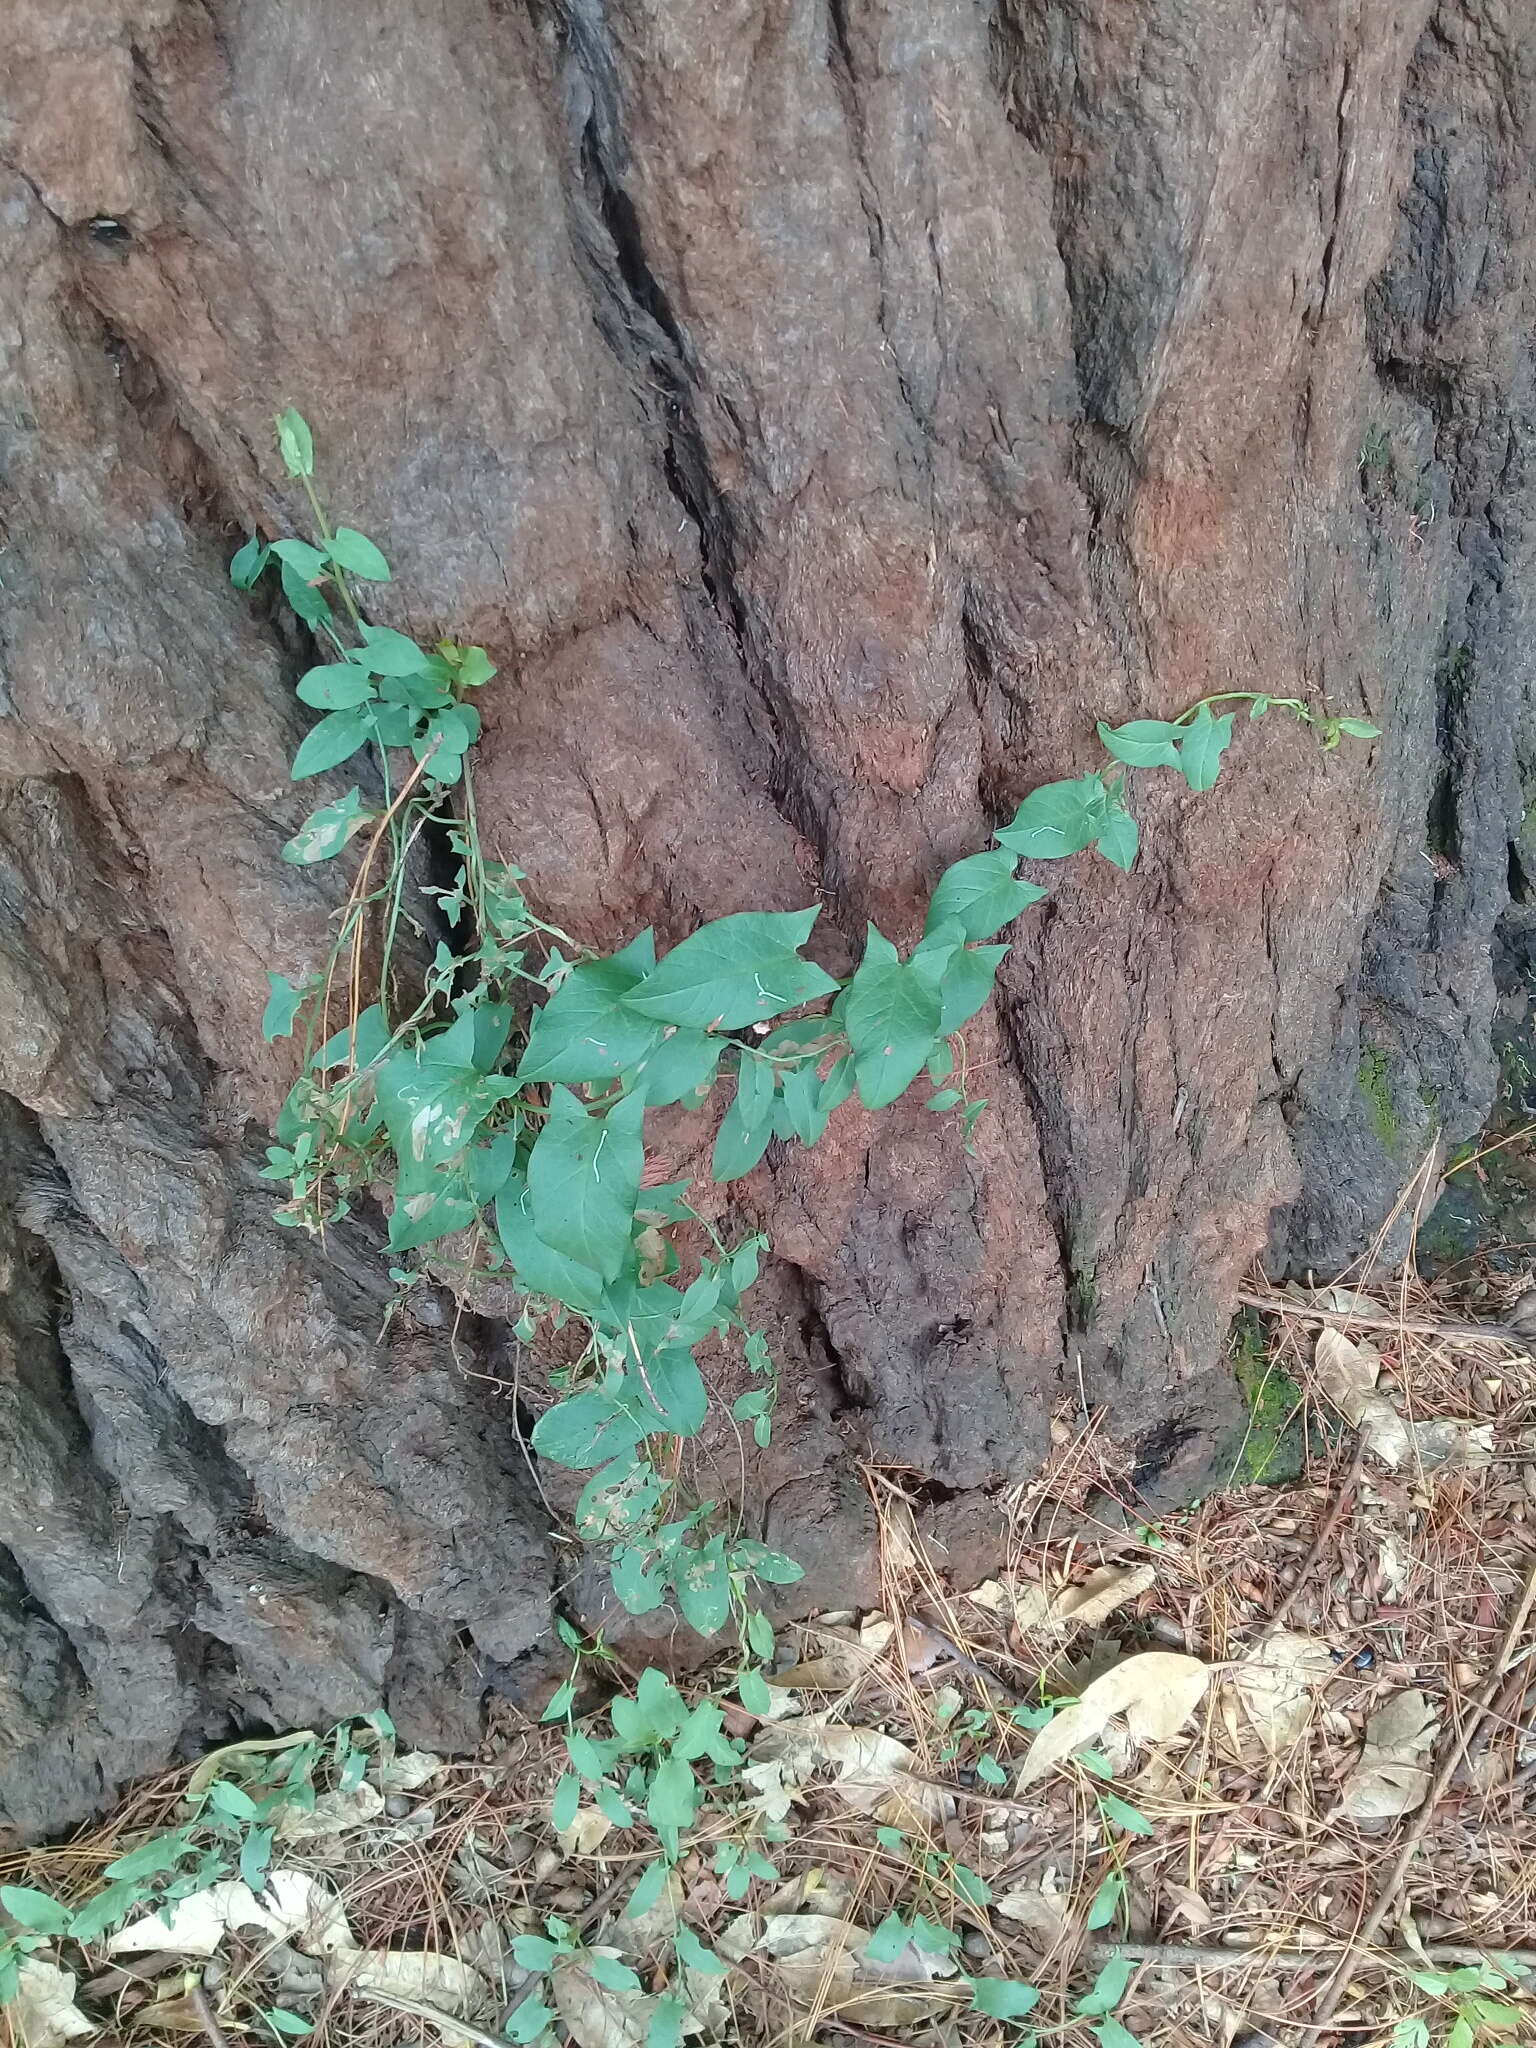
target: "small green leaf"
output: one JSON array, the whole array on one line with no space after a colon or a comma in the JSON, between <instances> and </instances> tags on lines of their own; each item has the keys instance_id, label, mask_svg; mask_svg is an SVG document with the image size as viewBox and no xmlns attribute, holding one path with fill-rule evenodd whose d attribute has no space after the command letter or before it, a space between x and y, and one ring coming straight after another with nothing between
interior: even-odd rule
<instances>
[{"instance_id":1,"label":"small green leaf","mask_svg":"<svg viewBox=\"0 0 1536 2048\"><path fill-rule=\"evenodd\" d=\"M1000 1786L1007 1783L1008 1774L992 1755L986 1754L979 1758L976 1767L977 1775L983 1782L993 1786Z\"/></svg>"},{"instance_id":2,"label":"small green leaf","mask_svg":"<svg viewBox=\"0 0 1536 2048\"><path fill-rule=\"evenodd\" d=\"M1249 717L1251 722L1256 722L1262 719L1271 707L1271 700L1268 696L1260 694L1254 697L1250 706Z\"/></svg>"},{"instance_id":3,"label":"small green leaf","mask_svg":"<svg viewBox=\"0 0 1536 2048\"><path fill-rule=\"evenodd\" d=\"M515 1960L521 1968L538 1973L547 1972L560 1955L567 1952L557 1943L537 1935L525 1934L515 1936L512 1942L512 1951Z\"/></svg>"},{"instance_id":4,"label":"small green leaf","mask_svg":"<svg viewBox=\"0 0 1536 2048\"><path fill-rule=\"evenodd\" d=\"M630 1807L611 1786L603 1781L595 1786L594 1796L597 1806L615 1826L625 1828L633 1825L634 1815Z\"/></svg>"},{"instance_id":5,"label":"small green leaf","mask_svg":"<svg viewBox=\"0 0 1536 2048\"><path fill-rule=\"evenodd\" d=\"M940 929L954 935L952 942L935 944L931 939L906 962L902 962L894 946L872 924L868 927L865 954L840 1007L852 1050L859 1095L866 1109L879 1109L895 1101L923 1069L941 1029L943 1010L942 983L959 943L959 925L951 923Z\"/></svg>"},{"instance_id":6,"label":"small green leaf","mask_svg":"<svg viewBox=\"0 0 1536 2048\"><path fill-rule=\"evenodd\" d=\"M534 1230L547 1246L610 1280L617 1275L631 1247L644 1153L642 1130L645 1102L640 1096L625 1097L605 1113L589 1112L568 1089L558 1084L551 1089L547 1118L528 1162L528 1185Z\"/></svg>"},{"instance_id":7,"label":"small green leaf","mask_svg":"<svg viewBox=\"0 0 1536 2048\"><path fill-rule=\"evenodd\" d=\"M1140 2041L1122 2022L1110 2015L1105 2015L1090 2030L1097 2038L1102 2048L1142 2048Z\"/></svg>"},{"instance_id":8,"label":"small green leaf","mask_svg":"<svg viewBox=\"0 0 1536 2048\"><path fill-rule=\"evenodd\" d=\"M734 914L708 924L673 948L625 1000L641 1015L662 1022L704 1029L737 1029L837 990L837 983L819 967L801 957L798 950L807 939L820 911L814 907L799 912Z\"/></svg>"},{"instance_id":9,"label":"small green leaf","mask_svg":"<svg viewBox=\"0 0 1536 2048\"><path fill-rule=\"evenodd\" d=\"M316 810L282 849L282 860L293 865L311 865L333 857L342 850L355 834L374 821L375 813L363 807L358 786L353 786L343 797Z\"/></svg>"},{"instance_id":10,"label":"small green leaf","mask_svg":"<svg viewBox=\"0 0 1536 2048\"><path fill-rule=\"evenodd\" d=\"M657 1047L663 1027L641 1017L625 1006L623 998L643 980L648 967L620 956L578 964L536 1014L517 1073L519 1081L554 1081L569 1084L612 1080ZM633 944L624 954L634 954Z\"/></svg>"},{"instance_id":11,"label":"small green leaf","mask_svg":"<svg viewBox=\"0 0 1536 2048\"><path fill-rule=\"evenodd\" d=\"M668 1756L656 1768L647 1799L647 1814L670 1851L676 1852L679 1828L692 1823L697 1809L697 1785L690 1765L683 1759Z\"/></svg>"},{"instance_id":12,"label":"small green leaf","mask_svg":"<svg viewBox=\"0 0 1536 2048\"><path fill-rule=\"evenodd\" d=\"M804 1568L795 1560L752 1539L740 1539L732 1546L731 1561L734 1568L751 1574L769 1583L794 1584L804 1577Z\"/></svg>"},{"instance_id":13,"label":"small green leaf","mask_svg":"<svg viewBox=\"0 0 1536 2048\"><path fill-rule=\"evenodd\" d=\"M253 588L266 568L270 553L269 549L255 534L233 556L229 566L229 573L232 585L246 592Z\"/></svg>"},{"instance_id":14,"label":"small green leaf","mask_svg":"<svg viewBox=\"0 0 1536 2048\"><path fill-rule=\"evenodd\" d=\"M223 1817L237 1821L253 1819L258 1811L256 1803L241 1786L229 1780L219 1779L210 1784L207 1793L207 1806Z\"/></svg>"},{"instance_id":15,"label":"small green leaf","mask_svg":"<svg viewBox=\"0 0 1536 2048\"><path fill-rule=\"evenodd\" d=\"M965 947L954 954L943 974L940 1032L946 1038L961 1028L985 1003L991 994L998 968L1009 950L1006 945L984 946ZM983 1102L972 1104L967 1112L967 1134L981 1108L986 1107Z\"/></svg>"},{"instance_id":16,"label":"small green leaf","mask_svg":"<svg viewBox=\"0 0 1536 2048\"><path fill-rule=\"evenodd\" d=\"M1089 1990L1073 2007L1073 2012L1082 2017L1092 2017L1111 2013L1124 1994L1136 1967L1133 1959L1116 1953L1103 1965Z\"/></svg>"},{"instance_id":17,"label":"small green leaf","mask_svg":"<svg viewBox=\"0 0 1536 2048\"><path fill-rule=\"evenodd\" d=\"M1136 820L1123 804L1114 804L1107 812L1095 843L1098 851L1103 857L1124 871L1129 872L1134 865L1139 845L1139 828Z\"/></svg>"},{"instance_id":18,"label":"small green leaf","mask_svg":"<svg viewBox=\"0 0 1536 2048\"><path fill-rule=\"evenodd\" d=\"M304 418L296 409L289 407L275 421L279 452L289 477L298 479L313 476L313 446L310 428Z\"/></svg>"},{"instance_id":19,"label":"small green leaf","mask_svg":"<svg viewBox=\"0 0 1536 2048\"><path fill-rule=\"evenodd\" d=\"M1189 725L1184 728L1179 750L1179 764L1191 790L1203 792L1213 787L1219 775L1221 758L1231 740L1235 714L1213 717L1208 705L1202 705Z\"/></svg>"},{"instance_id":20,"label":"small green leaf","mask_svg":"<svg viewBox=\"0 0 1536 2048\"><path fill-rule=\"evenodd\" d=\"M719 1185L740 1178L759 1163L772 1137L775 1081L771 1064L744 1050L739 1057L735 1096L720 1125L711 1159L711 1178Z\"/></svg>"},{"instance_id":21,"label":"small green leaf","mask_svg":"<svg viewBox=\"0 0 1536 2048\"><path fill-rule=\"evenodd\" d=\"M679 2048L683 2038L683 2024L688 2015L688 2006L677 1994L668 1993L659 1998L651 2016L646 2037L646 2048Z\"/></svg>"},{"instance_id":22,"label":"small green leaf","mask_svg":"<svg viewBox=\"0 0 1536 2048\"><path fill-rule=\"evenodd\" d=\"M558 2016L550 2007L532 1995L525 1995L507 2018L504 2029L507 2037L521 2048L525 2048L556 2023Z\"/></svg>"},{"instance_id":23,"label":"small green leaf","mask_svg":"<svg viewBox=\"0 0 1536 2048\"><path fill-rule=\"evenodd\" d=\"M743 1706L750 1712L761 1717L770 1714L773 1702L771 1690L760 1672L754 1669L743 1670L738 1676L737 1692Z\"/></svg>"},{"instance_id":24,"label":"small green leaf","mask_svg":"<svg viewBox=\"0 0 1536 2048\"><path fill-rule=\"evenodd\" d=\"M549 1822L558 1835L562 1835L568 1827L572 1827L582 1800L582 1780L572 1772L562 1772L549 1807Z\"/></svg>"},{"instance_id":25,"label":"small green leaf","mask_svg":"<svg viewBox=\"0 0 1536 2048\"><path fill-rule=\"evenodd\" d=\"M374 682L363 669L351 662L336 662L311 668L299 680L295 691L301 701L314 708L330 711L353 708L373 698L377 694Z\"/></svg>"},{"instance_id":26,"label":"small green leaf","mask_svg":"<svg viewBox=\"0 0 1536 2048\"><path fill-rule=\"evenodd\" d=\"M353 651L351 658L371 674L388 677L403 678L415 676L427 668L429 658L413 640L393 629L365 624L361 629L365 645Z\"/></svg>"},{"instance_id":27,"label":"small green leaf","mask_svg":"<svg viewBox=\"0 0 1536 2048\"><path fill-rule=\"evenodd\" d=\"M0 1885L0 1906L24 1927L49 1936L63 1935L71 1922L69 1911L49 1895L32 1887Z\"/></svg>"},{"instance_id":28,"label":"small green leaf","mask_svg":"<svg viewBox=\"0 0 1536 2048\"><path fill-rule=\"evenodd\" d=\"M1337 720L1337 727L1340 732L1349 736L1365 740L1373 739L1381 736L1381 729L1367 720L1350 717L1342 717Z\"/></svg>"},{"instance_id":29,"label":"small green leaf","mask_svg":"<svg viewBox=\"0 0 1536 2048\"><path fill-rule=\"evenodd\" d=\"M483 648L475 645L462 650L458 663L458 681L463 688L481 688L498 673L497 666L490 661Z\"/></svg>"},{"instance_id":30,"label":"small green leaf","mask_svg":"<svg viewBox=\"0 0 1536 2048\"><path fill-rule=\"evenodd\" d=\"M716 1536L700 1550L682 1552L674 1568L674 1583L683 1617L698 1634L707 1636L723 1628L730 1615L730 1575L725 1556L723 1538Z\"/></svg>"},{"instance_id":31,"label":"small green leaf","mask_svg":"<svg viewBox=\"0 0 1536 2048\"><path fill-rule=\"evenodd\" d=\"M335 711L319 721L305 737L296 754L290 772L291 780L296 781L324 772L346 760L366 742L372 729L370 712L365 706Z\"/></svg>"},{"instance_id":32,"label":"small green leaf","mask_svg":"<svg viewBox=\"0 0 1536 2048\"><path fill-rule=\"evenodd\" d=\"M1115 759L1134 767L1169 766L1180 767L1178 744L1183 728L1171 722L1147 719L1134 721L1114 730L1101 720L1096 727L1101 741Z\"/></svg>"},{"instance_id":33,"label":"small green leaf","mask_svg":"<svg viewBox=\"0 0 1536 2048\"><path fill-rule=\"evenodd\" d=\"M304 2037L314 2032L313 2024L299 2015L282 2008L260 2008L262 2017L279 2037Z\"/></svg>"},{"instance_id":34,"label":"small green leaf","mask_svg":"<svg viewBox=\"0 0 1536 2048\"><path fill-rule=\"evenodd\" d=\"M1002 2020L1021 2019L1034 2009L1040 1998L1039 1988L1024 1983L992 1977L969 1978L973 2009L991 2018Z\"/></svg>"},{"instance_id":35,"label":"small green leaf","mask_svg":"<svg viewBox=\"0 0 1536 2048\"><path fill-rule=\"evenodd\" d=\"M369 581L386 582L392 579L386 558L373 542L355 530L342 525L335 530L328 552L331 560L344 569Z\"/></svg>"},{"instance_id":36,"label":"small green leaf","mask_svg":"<svg viewBox=\"0 0 1536 2048\"><path fill-rule=\"evenodd\" d=\"M943 1113L953 1108L964 1099L961 1089L948 1088L937 1092L926 1101L925 1108L934 1114Z\"/></svg>"},{"instance_id":37,"label":"small green leaf","mask_svg":"<svg viewBox=\"0 0 1536 2048\"><path fill-rule=\"evenodd\" d=\"M1011 823L993 836L1017 856L1033 858L1060 858L1086 848L1097 835L1108 799L1105 786L1098 774L1043 785L1025 797Z\"/></svg>"},{"instance_id":38,"label":"small green leaf","mask_svg":"<svg viewBox=\"0 0 1536 2048\"><path fill-rule=\"evenodd\" d=\"M674 1931L674 1947L678 1960L687 1967L711 1976L723 1976L727 1974L727 1965L686 1925L680 1923Z\"/></svg>"},{"instance_id":39,"label":"small green leaf","mask_svg":"<svg viewBox=\"0 0 1536 2048\"><path fill-rule=\"evenodd\" d=\"M241 1879L253 1893L259 1895L264 1887L274 1841L274 1828L270 1826L251 1828L246 1834L241 1844L239 1863Z\"/></svg>"},{"instance_id":40,"label":"small green leaf","mask_svg":"<svg viewBox=\"0 0 1536 2048\"><path fill-rule=\"evenodd\" d=\"M626 1905L623 1918L637 1919L650 1910L660 1896L666 1884L670 1866L664 1859L658 1858L647 1865L642 1872Z\"/></svg>"},{"instance_id":41,"label":"small green leaf","mask_svg":"<svg viewBox=\"0 0 1536 2048\"><path fill-rule=\"evenodd\" d=\"M634 1970L619 1958L595 1949L587 1952L586 1967L593 1980L608 1989L619 1992L638 1992L641 1988L640 1978Z\"/></svg>"},{"instance_id":42,"label":"small green leaf","mask_svg":"<svg viewBox=\"0 0 1536 2048\"><path fill-rule=\"evenodd\" d=\"M575 1689L574 1681L568 1679L559 1685L540 1716L542 1724L565 1719L574 1705Z\"/></svg>"},{"instance_id":43,"label":"small green leaf","mask_svg":"<svg viewBox=\"0 0 1536 2048\"><path fill-rule=\"evenodd\" d=\"M1105 1793L1098 1795L1098 1804L1105 1819L1125 1832L1139 1836L1150 1837L1155 1831L1152 1822L1134 1806L1116 1796Z\"/></svg>"},{"instance_id":44,"label":"small green leaf","mask_svg":"<svg viewBox=\"0 0 1536 2048\"><path fill-rule=\"evenodd\" d=\"M924 931L931 933L948 920L960 922L967 940L978 941L992 936L1025 908L1046 896L1045 887L1015 878L1017 856L994 849L963 859L946 870L937 884L927 914Z\"/></svg>"},{"instance_id":45,"label":"small green leaf","mask_svg":"<svg viewBox=\"0 0 1536 2048\"><path fill-rule=\"evenodd\" d=\"M555 1405L540 1417L529 1440L536 1454L573 1470L589 1470L634 1448L653 1428L655 1419L597 1389L588 1389Z\"/></svg>"},{"instance_id":46,"label":"small green leaf","mask_svg":"<svg viewBox=\"0 0 1536 2048\"><path fill-rule=\"evenodd\" d=\"M1463 2012L1458 2014L1446 2036L1446 2048L1472 2048L1476 2035L1476 2025L1468 2014Z\"/></svg>"},{"instance_id":47,"label":"small green leaf","mask_svg":"<svg viewBox=\"0 0 1536 2048\"><path fill-rule=\"evenodd\" d=\"M268 1043L291 1034L297 1012L304 998L304 989L291 983L286 977L271 970L267 970L269 994L264 1010L261 1025L263 1039Z\"/></svg>"},{"instance_id":48,"label":"small green leaf","mask_svg":"<svg viewBox=\"0 0 1536 2048\"><path fill-rule=\"evenodd\" d=\"M1086 1920L1087 1931L1096 1931L1108 1925L1114 1920L1125 1890L1125 1879L1119 1871L1111 1871L1100 1882L1089 1905Z\"/></svg>"},{"instance_id":49,"label":"small green leaf","mask_svg":"<svg viewBox=\"0 0 1536 2048\"><path fill-rule=\"evenodd\" d=\"M108 1885L90 1899L71 1916L69 1931L71 1938L86 1945L93 1943L108 1929L145 1901L149 1888L140 1882L120 1881Z\"/></svg>"},{"instance_id":50,"label":"small green leaf","mask_svg":"<svg viewBox=\"0 0 1536 2048\"><path fill-rule=\"evenodd\" d=\"M185 1829L178 1829L174 1835L153 1835L134 1849L128 1849L106 1868L108 1878L153 1878L165 1870L173 1870L190 1848Z\"/></svg>"},{"instance_id":51,"label":"small green leaf","mask_svg":"<svg viewBox=\"0 0 1536 2048\"><path fill-rule=\"evenodd\" d=\"M866 1960L872 1963L888 1964L896 1961L912 1939L912 1931L898 1912L893 1909L887 1913L868 1938L864 1951Z\"/></svg>"}]
</instances>

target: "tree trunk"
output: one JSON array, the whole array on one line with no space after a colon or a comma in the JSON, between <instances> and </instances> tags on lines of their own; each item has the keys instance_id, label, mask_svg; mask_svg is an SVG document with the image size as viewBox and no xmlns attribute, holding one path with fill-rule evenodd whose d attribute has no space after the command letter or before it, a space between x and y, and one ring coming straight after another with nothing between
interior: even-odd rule
<instances>
[{"instance_id":1,"label":"tree trunk","mask_svg":"<svg viewBox=\"0 0 1536 2048\"><path fill-rule=\"evenodd\" d=\"M0 1809L28 1833L84 1814L121 1778L239 1728L318 1721L385 1701L415 1740L469 1743L486 1685L514 1690L543 1668L558 1561L519 1441L509 1331L435 1297L379 1330L390 1287L376 1216L310 1240L275 1227L256 1165L293 1056L259 1035L269 965L297 976L320 958L337 880L277 858L313 796L288 784L306 650L289 618L231 589L225 566L243 532L309 530L271 444L275 406L309 415L330 500L396 564L378 618L482 641L503 670L483 699L482 828L560 924L605 947L651 922L668 943L709 915L822 901L830 966L870 920L910 941L936 872L986 841L1031 786L1094 764L1094 720L1167 715L1220 689L1298 697L1384 728L1329 755L1291 721L1244 725L1214 793L1141 777L1142 858L1129 876L1090 856L1056 866L968 1040L974 1090L990 1099L971 1155L915 1095L874 1119L847 1105L818 1149L768 1158L736 1210L774 1237L768 1299L787 1386L784 1427L747 1485L776 1539L808 1564L805 1605L869 1597L876 1545L859 1459L917 1475L925 1527L960 1572L986 1566L1003 1491L1036 1467L1054 1402L1100 1408L1154 1502L1200 1484L1234 1419L1223 1336L1245 1270L1339 1266L1371 1239L1434 1138L1472 1132L1489 1104L1493 935L1526 882L1519 749L1529 749L1533 49L1524 8L1499 0L439 0L13 1L0 111L4 416L0 1061L8 1298L0 1347ZM665 1134L676 1173L702 1162L711 1133L680 1115Z\"/></svg>"}]
</instances>

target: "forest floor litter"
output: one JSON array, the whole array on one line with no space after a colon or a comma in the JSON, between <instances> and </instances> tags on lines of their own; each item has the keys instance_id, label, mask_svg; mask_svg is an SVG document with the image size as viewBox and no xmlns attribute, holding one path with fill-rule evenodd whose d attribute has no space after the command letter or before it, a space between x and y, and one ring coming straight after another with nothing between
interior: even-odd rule
<instances>
[{"instance_id":1,"label":"forest floor litter","mask_svg":"<svg viewBox=\"0 0 1536 2048\"><path fill-rule=\"evenodd\" d=\"M956 1589L917 1538L902 1472L867 1472L883 1529L883 1610L782 1627L767 1714L726 1703L723 1734L746 1745L732 1782L704 1798L673 1870L636 1913L629 1900L658 1843L615 1794L551 1820L567 1730L498 1708L481 1755L454 1761L398 1749L377 1723L305 1749L313 1810L285 1810L249 1867L97 1938L35 1941L0 2025L29 2048L80 2040L478 2044L566 2037L580 2048L828 2042L1167 2044L1493 2044L1536 2034L1536 1369L1515 1338L1461 1334L1499 1311L1488 1281L1434 1290L1401 1280L1354 1290L1254 1289L1247 1386L1254 1424L1238 1477L1292 1457L1293 1480L1236 1485L1149 1523L1101 1417L1058 1419L1048 1466L1007 1501L1008 1567L984 1586ZM271 1784L296 1738L243 1746L137 1790L109 1820L67 1843L0 1858L0 1879L77 1908L116 1863L186 1823L189 1788ZM600 1663L586 1663L574 1726L605 1731Z\"/></svg>"}]
</instances>

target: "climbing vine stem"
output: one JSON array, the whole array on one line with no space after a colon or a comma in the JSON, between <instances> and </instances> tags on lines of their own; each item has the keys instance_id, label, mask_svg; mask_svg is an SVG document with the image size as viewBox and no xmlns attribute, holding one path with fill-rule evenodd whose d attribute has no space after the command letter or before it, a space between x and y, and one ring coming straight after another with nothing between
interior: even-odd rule
<instances>
[{"instance_id":1,"label":"climbing vine stem","mask_svg":"<svg viewBox=\"0 0 1536 2048\"><path fill-rule=\"evenodd\" d=\"M468 759L481 730L474 697L498 672L482 648L443 638L430 648L370 619L360 592L391 580L386 558L366 535L329 521L315 485L311 430L292 410L277 419L278 450L309 504L317 539L249 540L231 562L232 581L247 591L275 568L284 597L328 655L298 680L298 698L319 713L291 765L296 783L360 762L357 781L313 810L282 852L304 868L362 849L327 958L297 982L273 971L263 1029L269 1040L302 1033L302 1061L267 1151L266 1177L287 1187L278 1220L316 1233L382 1188L396 1277L468 1273L479 1259L515 1293L517 1340L538 1351L545 1333L566 1332L530 1446L539 1457L585 1476L573 1514L577 1534L605 1554L616 1599L636 1616L670 1603L705 1637L734 1624L741 1651L735 1686L748 1709L765 1712L773 1632L753 1589L798 1579L798 1564L743 1533L735 1515L691 1490L685 1449L704 1429L709 1405L699 1348L725 1347L745 1384L729 1413L760 1449L770 1443L778 1375L748 1302L768 1241L757 1233L730 1244L698 1211L688 1183L646 1183L646 1115L674 1105L702 1113L723 1093L710 1176L725 1185L752 1171L774 1140L813 1146L851 1096L879 1111L926 1077L930 1112L957 1120L967 1147L985 1103L968 1096L963 1029L987 1001L1008 946L993 941L1047 889L1018 869L1091 849L1128 871L1140 844L1122 770L1170 769L1196 792L1212 787L1233 734L1233 703L1288 711L1331 745L1376 727L1249 691L1218 692L1170 719L1098 726L1108 765L1031 791L988 848L957 861L937 879L920 939L904 951L871 924L856 971L841 981L805 955L819 909L741 912L704 925L661 954L649 929L606 956L582 947L531 908L519 868L484 852ZM634 1701L613 1701L614 1748L569 1730L572 1766L555 1803L572 1811L585 1783L614 1816L640 1799L669 1857L694 1810L692 1759L737 1760L711 1700L687 1714L666 1681L648 1671ZM575 1666L550 1713L569 1717L579 1670L599 1652L562 1618ZM426 884L419 856L427 833L441 832L453 859L446 884ZM641 1757L622 1798L607 1777L620 1754Z\"/></svg>"}]
</instances>

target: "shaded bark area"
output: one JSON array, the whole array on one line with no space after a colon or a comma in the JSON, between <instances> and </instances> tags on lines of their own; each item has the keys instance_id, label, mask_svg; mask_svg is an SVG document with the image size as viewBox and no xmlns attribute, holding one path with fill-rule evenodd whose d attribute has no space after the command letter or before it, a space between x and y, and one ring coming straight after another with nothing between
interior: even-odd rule
<instances>
[{"instance_id":1,"label":"shaded bark area","mask_svg":"<svg viewBox=\"0 0 1536 2048\"><path fill-rule=\"evenodd\" d=\"M960 1569L985 1563L998 1496L1033 1469L1054 1400L1104 1405L1153 1499L1197 1485L1232 1418L1222 1339L1244 1269L1342 1263L1378 1229L1433 1136L1475 1129L1490 1099L1491 958L1533 759L1529 538L1533 77L1521 10L1500 0L1149 0L465 0L338 9L316 0L18 0L1 106L0 480L0 1084L6 1295L0 1339L0 1813L30 1832L86 1812L117 1778L236 1728L320 1719L385 1701L415 1740L467 1742L487 1683L514 1689L540 1667L558 1569L505 1386L509 1337L491 1316L454 1331L442 1298L381 1330L389 1283L368 1218L312 1244L275 1228L255 1164L291 1055L259 1039L267 965L296 975L318 958L338 882L277 859L313 796L288 787L303 639L225 580L238 535L304 523L269 445L274 404L310 415L333 499L397 564L379 619L483 641L504 671L484 703L481 825L569 929L598 945L740 909L821 901L824 957L839 968L869 919L909 941L941 867L976 848L1032 785L1089 766L1094 718L1167 715L1217 689L1304 697L1381 724L1383 740L1328 756L1285 721L1244 728L1215 793L1137 782L1145 853L1131 877L1087 858L1051 874L968 1046L990 1106L972 1155L914 1102L870 1120L849 1104L815 1153L770 1156L736 1206L775 1238L768 1313L787 1381L786 1419L752 1486L775 1539L807 1561L806 1603L849 1604L874 1585L861 1456L926 1480L926 1526ZM674 1173L703 1162L712 1133L681 1115L659 1133Z\"/></svg>"}]
</instances>

